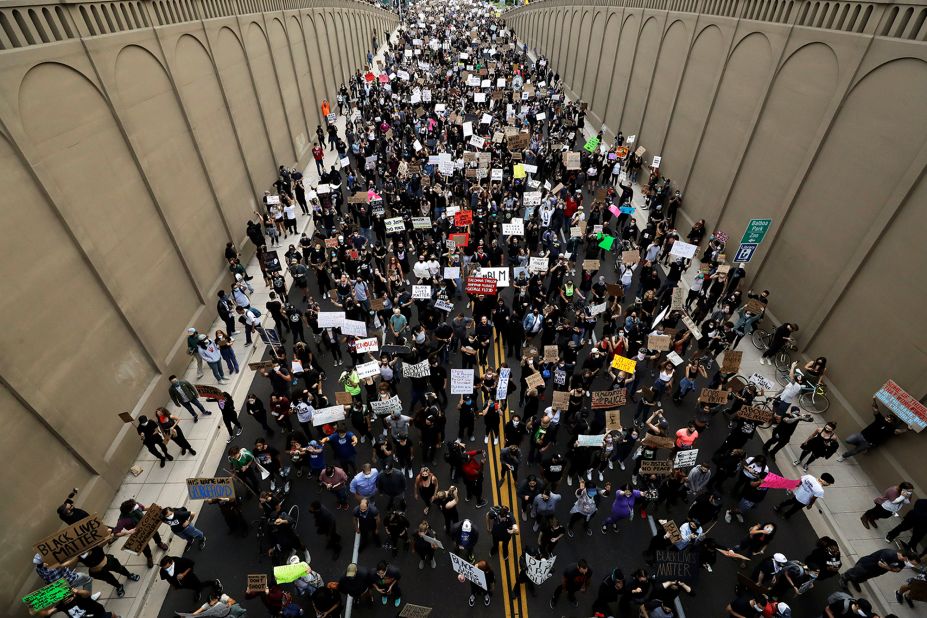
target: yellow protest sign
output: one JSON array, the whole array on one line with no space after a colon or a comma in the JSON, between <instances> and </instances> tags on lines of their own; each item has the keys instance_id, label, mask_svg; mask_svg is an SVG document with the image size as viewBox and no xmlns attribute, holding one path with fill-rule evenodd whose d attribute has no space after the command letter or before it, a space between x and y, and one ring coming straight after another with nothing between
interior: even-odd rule
<instances>
[{"instance_id":1,"label":"yellow protest sign","mask_svg":"<svg viewBox=\"0 0 927 618\"><path fill-rule=\"evenodd\" d=\"M623 357L619 355L615 355L611 364L612 367L626 373L634 373L636 365L636 361Z\"/></svg>"},{"instance_id":2,"label":"yellow protest sign","mask_svg":"<svg viewBox=\"0 0 927 618\"><path fill-rule=\"evenodd\" d=\"M515 164L513 167L513 175L515 179L521 179L526 177L526 172L523 164Z\"/></svg>"}]
</instances>

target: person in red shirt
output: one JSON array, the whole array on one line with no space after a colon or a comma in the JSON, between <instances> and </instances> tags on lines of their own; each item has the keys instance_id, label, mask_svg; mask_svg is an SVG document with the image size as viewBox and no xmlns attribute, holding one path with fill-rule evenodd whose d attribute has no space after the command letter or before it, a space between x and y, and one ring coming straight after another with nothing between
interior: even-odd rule
<instances>
[{"instance_id":1,"label":"person in red shirt","mask_svg":"<svg viewBox=\"0 0 927 618\"><path fill-rule=\"evenodd\" d=\"M474 496L477 500L476 508L480 508L486 506L487 502L482 498L484 473L482 461L478 457L482 456L483 452L482 450L465 451L465 460L461 468L466 490L466 501L469 502Z\"/></svg>"},{"instance_id":2,"label":"person in red shirt","mask_svg":"<svg viewBox=\"0 0 927 618\"><path fill-rule=\"evenodd\" d=\"M320 176L321 176L324 171L323 161L324 157L324 150L318 142L312 150L312 154L317 167L317 170Z\"/></svg>"},{"instance_id":3,"label":"person in red shirt","mask_svg":"<svg viewBox=\"0 0 927 618\"><path fill-rule=\"evenodd\" d=\"M688 450L692 448L699 435L694 422L690 421L685 428L681 428L676 433L675 443L676 451L683 450Z\"/></svg>"}]
</instances>

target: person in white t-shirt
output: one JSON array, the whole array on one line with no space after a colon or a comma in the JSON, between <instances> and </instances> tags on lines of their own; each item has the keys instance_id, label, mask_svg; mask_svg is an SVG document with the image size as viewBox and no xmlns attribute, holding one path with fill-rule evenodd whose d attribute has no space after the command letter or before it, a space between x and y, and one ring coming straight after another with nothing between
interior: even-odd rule
<instances>
[{"instance_id":1,"label":"person in white t-shirt","mask_svg":"<svg viewBox=\"0 0 927 618\"><path fill-rule=\"evenodd\" d=\"M828 473L823 473L819 479L812 475L803 475L798 486L794 488L792 495L774 508L775 512L787 520L795 513L803 508L808 509L820 498L824 497L824 487L834 484L834 477Z\"/></svg>"}]
</instances>

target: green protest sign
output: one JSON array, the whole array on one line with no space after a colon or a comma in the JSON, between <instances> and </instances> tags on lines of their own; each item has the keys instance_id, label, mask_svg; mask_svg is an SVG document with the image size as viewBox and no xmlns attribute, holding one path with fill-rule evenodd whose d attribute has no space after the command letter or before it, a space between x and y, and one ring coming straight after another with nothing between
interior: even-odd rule
<instances>
[{"instance_id":1,"label":"green protest sign","mask_svg":"<svg viewBox=\"0 0 927 618\"><path fill-rule=\"evenodd\" d=\"M604 236L599 243L599 247L607 251L611 250L615 240L615 237L608 235L604 235Z\"/></svg>"},{"instance_id":2,"label":"green protest sign","mask_svg":"<svg viewBox=\"0 0 927 618\"><path fill-rule=\"evenodd\" d=\"M596 135L587 141L584 146L584 150L585 150L591 154L594 153L599 146L600 140Z\"/></svg>"},{"instance_id":3,"label":"green protest sign","mask_svg":"<svg viewBox=\"0 0 927 618\"><path fill-rule=\"evenodd\" d=\"M38 612L53 606L67 597L71 594L71 587L66 578L61 578L31 593L22 599L23 603L27 605L33 612Z\"/></svg>"}]
</instances>

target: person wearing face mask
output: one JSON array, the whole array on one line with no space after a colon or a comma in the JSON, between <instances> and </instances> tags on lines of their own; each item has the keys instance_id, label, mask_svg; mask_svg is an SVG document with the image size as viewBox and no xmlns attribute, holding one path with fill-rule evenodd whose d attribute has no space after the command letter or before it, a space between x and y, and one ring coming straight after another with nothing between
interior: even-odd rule
<instances>
[{"instance_id":1,"label":"person wearing face mask","mask_svg":"<svg viewBox=\"0 0 927 618\"><path fill-rule=\"evenodd\" d=\"M194 571L195 562L190 559L168 555L162 558L159 564L160 568L159 575L160 579L167 582L174 589L187 589L193 591L194 602L198 602L204 589L210 586L217 592L222 592L222 583L217 579L202 581Z\"/></svg>"},{"instance_id":2,"label":"person wearing face mask","mask_svg":"<svg viewBox=\"0 0 927 618\"><path fill-rule=\"evenodd\" d=\"M157 423L151 420L145 415L140 415L138 421L137 432L144 445L158 460L161 468L165 467L166 461L173 461L174 458L168 453L164 438Z\"/></svg>"},{"instance_id":3,"label":"person wearing face mask","mask_svg":"<svg viewBox=\"0 0 927 618\"><path fill-rule=\"evenodd\" d=\"M876 504L861 515L860 519L864 527L868 529L872 526L878 529L877 520L891 517L899 512L905 505L910 504L911 498L913 494L913 485L908 482L902 482L897 485L891 487L885 490L882 495L872 501Z\"/></svg>"},{"instance_id":4,"label":"person wearing face mask","mask_svg":"<svg viewBox=\"0 0 927 618\"><path fill-rule=\"evenodd\" d=\"M829 459L839 448L839 441L836 435L836 422L828 422L821 428L816 429L800 446L801 450L800 457L792 463L799 466L806 457L808 458L803 465L803 470L807 472L809 467L813 461L819 458Z\"/></svg>"}]
</instances>

